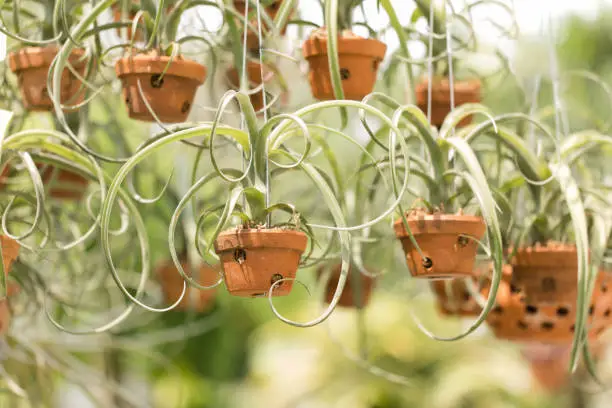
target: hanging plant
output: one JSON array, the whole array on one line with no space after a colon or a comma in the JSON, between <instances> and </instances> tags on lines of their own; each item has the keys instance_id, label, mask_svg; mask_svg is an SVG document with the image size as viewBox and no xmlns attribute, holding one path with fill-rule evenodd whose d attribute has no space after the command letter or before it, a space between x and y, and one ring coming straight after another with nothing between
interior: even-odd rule
<instances>
[{"instance_id":1,"label":"hanging plant","mask_svg":"<svg viewBox=\"0 0 612 408\"><path fill-rule=\"evenodd\" d=\"M354 308L365 308L369 303L372 291L375 285L375 278L362 273L355 267L350 267L349 272L348 279L338 303L339 306ZM341 271L341 264L331 264L322 266L318 270L318 276L321 277L327 273L331 273L324 289L324 299L326 303L331 303L334 296L336 287L337 287Z\"/></svg>"},{"instance_id":2,"label":"hanging plant","mask_svg":"<svg viewBox=\"0 0 612 408\"><path fill-rule=\"evenodd\" d=\"M283 5L283 0L274 0L258 2L252 0L249 2L248 15L245 17L247 1L243 0L234 0L233 4L236 14L240 15L240 20L247 21L248 30L247 31L246 46L248 51L259 51L261 46L259 38L259 30L257 14L258 6L263 8L260 18L262 22L261 27L261 34L262 38L268 35L272 32L272 28ZM286 21L277 28L281 36L286 34L288 21ZM287 4L290 8L289 13L292 14L296 11L291 4ZM289 0L287 3L291 3Z\"/></svg>"},{"instance_id":3,"label":"hanging plant","mask_svg":"<svg viewBox=\"0 0 612 408\"><path fill-rule=\"evenodd\" d=\"M164 297L166 304L170 305L177 301L182 293L185 282L176 268L172 260L168 260L160 263L156 268L155 273L160 281ZM181 302L177 305L175 309L184 311L191 310L201 313L208 311L214 304L216 294L216 290L199 290L188 286ZM195 278L200 285L207 286L213 285L219 278L219 268L201 265ZM187 262L183 261L181 265L184 271L192 278L194 277L190 270Z\"/></svg>"},{"instance_id":4,"label":"hanging plant","mask_svg":"<svg viewBox=\"0 0 612 408\"><path fill-rule=\"evenodd\" d=\"M479 79L475 79L464 81L454 80L452 87L448 78L440 78L438 77L433 79L431 86L431 124L437 127L442 125L446 117L452 109L451 106L458 107L462 105L481 102L481 83ZM429 82L425 77L416 85L416 103L423 112L428 112L429 88ZM472 117L468 116L455 126L462 127L471 123ZM451 105L451 91L453 95Z\"/></svg>"},{"instance_id":5,"label":"hanging plant","mask_svg":"<svg viewBox=\"0 0 612 408\"><path fill-rule=\"evenodd\" d=\"M248 94L252 105L256 112L260 111L265 107L264 100L264 92L262 88L262 84L266 84L274 77L274 73L265 65L249 60L246 65L246 74L249 85ZM227 77L231 86L236 89L240 89L240 73L237 68L233 67L227 71ZM266 100L266 104L270 104L271 100Z\"/></svg>"}]
</instances>

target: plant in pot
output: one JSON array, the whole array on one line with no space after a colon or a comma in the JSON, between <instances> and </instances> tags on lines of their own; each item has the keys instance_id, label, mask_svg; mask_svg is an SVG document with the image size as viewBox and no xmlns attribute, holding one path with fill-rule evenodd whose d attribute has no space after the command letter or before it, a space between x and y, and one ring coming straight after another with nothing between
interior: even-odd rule
<instances>
[{"instance_id":1,"label":"plant in pot","mask_svg":"<svg viewBox=\"0 0 612 408\"><path fill-rule=\"evenodd\" d=\"M82 105L85 99L87 88L86 82L93 72L94 63L83 48L74 48L69 54L65 66L60 73L62 80L61 86L48 88L48 79L60 46L69 40L68 31L72 23L78 19L82 12L82 5L70 1L62 2L35 1L36 5L24 5L16 3L12 9L12 24L4 32L17 43L12 46L18 49L7 54L8 67L16 75L21 95L21 101L26 111L49 111L53 110L52 95L57 97L58 102L65 111L75 111ZM67 13L64 7L70 8L71 12ZM27 34L28 38L22 37Z\"/></svg>"}]
</instances>

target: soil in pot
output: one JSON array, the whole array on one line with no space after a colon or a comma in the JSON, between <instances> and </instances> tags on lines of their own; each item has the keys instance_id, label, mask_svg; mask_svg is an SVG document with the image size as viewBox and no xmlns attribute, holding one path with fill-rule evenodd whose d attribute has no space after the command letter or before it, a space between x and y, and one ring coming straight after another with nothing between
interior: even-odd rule
<instances>
[{"instance_id":1,"label":"soil in pot","mask_svg":"<svg viewBox=\"0 0 612 408\"><path fill-rule=\"evenodd\" d=\"M78 200L82 199L90 182L84 177L77 173L50 165L37 163L43 183L48 195L53 198L63 200Z\"/></svg>"},{"instance_id":2,"label":"soil in pot","mask_svg":"<svg viewBox=\"0 0 612 408\"><path fill-rule=\"evenodd\" d=\"M244 229L237 228L222 232L215 241L215 251L220 257L225 283L228 290L233 296L252 297L266 296L274 283L282 279L287 279L274 287L272 296L281 296L288 295L292 288L300 260L301 254L305 251L308 240L306 234L300 231L279 228L265 229L254 228Z\"/></svg>"},{"instance_id":3,"label":"soil in pot","mask_svg":"<svg viewBox=\"0 0 612 408\"><path fill-rule=\"evenodd\" d=\"M394 223L396 237L401 241L410 273L417 278L439 278L468 277L472 275L478 246L477 240L481 240L485 233L486 225L482 217L459 214L428 213L422 210L413 210L406 214L408 225L414 236L423 254L423 259L410 239L401 218Z\"/></svg>"},{"instance_id":4,"label":"soil in pot","mask_svg":"<svg viewBox=\"0 0 612 408\"><path fill-rule=\"evenodd\" d=\"M254 18L250 19L249 25L255 28L248 28L246 44L249 51L259 51L260 45L259 39L258 20L256 14L255 15L256 9L254 4L250 3L249 6L249 15L254 15ZM273 2L263 10L273 20L279 12L282 0ZM246 9L246 5L245 1L239 0L235 0L233 3L236 10L243 16L244 16ZM268 26L262 17L262 30L261 28L262 38L270 31ZM286 34L287 24L281 28L280 32L281 36Z\"/></svg>"},{"instance_id":5,"label":"soil in pot","mask_svg":"<svg viewBox=\"0 0 612 408\"><path fill-rule=\"evenodd\" d=\"M160 281L166 304L170 305L177 301L182 292L184 280L176 268L172 260L168 260L158 265L156 269L156 274ZM210 309L214 304L216 293L216 288L208 289L201 289L194 287L188 285L184 296L180 303L176 306L175 310L191 310L199 312L204 312ZM219 268L212 267L205 264L200 267L197 279L198 283L203 286L210 286L216 283L219 278ZM184 271L190 276L192 275L187 262L181 262Z\"/></svg>"},{"instance_id":6,"label":"soil in pot","mask_svg":"<svg viewBox=\"0 0 612 408\"><path fill-rule=\"evenodd\" d=\"M26 47L8 54L9 68L17 75L24 108L30 111L53 111L53 104L48 91L47 84L48 73L52 62L59 51L58 47L53 45L42 47ZM85 96L86 88L80 80L66 67L62 74L60 94L60 103L71 106L83 103ZM68 60L78 75L85 76L86 61L83 57L86 52L81 49L74 49ZM73 111L79 108L65 109L65 111Z\"/></svg>"},{"instance_id":7,"label":"soil in pot","mask_svg":"<svg viewBox=\"0 0 612 408\"><path fill-rule=\"evenodd\" d=\"M180 56L176 57L171 61L169 57L154 52L146 54L140 54L119 59L115 66L115 70L123 85L123 98L128 108L129 116L134 119L151 122L156 121L146 105L139 90L139 82L142 89L142 94L153 111L162 123L178 123L186 121L192 106L197 88L204 83L206 76L206 67L196 62Z\"/></svg>"},{"instance_id":8,"label":"soil in pot","mask_svg":"<svg viewBox=\"0 0 612 408\"><path fill-rule=\"evenodd\" d=\"M575 301L577 292L577 250L575 245L550 242L545 245L537 244L530 247L518 248L510 262L513 267L513 284L524 291L528 302L546 303L571 302Z\"/></svg>"},{"instance_id":9,"label":"soil in pot","mask_svg":"<svg viewBox=\"0 0 612 408\"><path fill-rule=\"evenodd\" d=\"M351 307L362 308L368 305L375 282L375 279L361 273L356 269L351 266L344 289L339 300L338 305L344 307ZM337 264L333 266L322 266L317 272L320 277L326 273L326 268L331 267L331 275L324 290L326 303L331 303L339 280L341 269L341 264ZM357 298L356 280L359 280L360 286L360 296Z\"/></svg>"},{"instance_id":10,"label":"soil in pot","mask_svg":"<svg viewBox=\"0 0 612 408\"><path fill-rule=\"evenodd\" d=\"M511 341L525 343L564 344L571 344L574 334L576 315L576 298L553 303L549 302L540 303L527 301L524 291L514 285L512 276L514 272L505 271L497 293L497 303L487 317L487 322L492 331L498 338ZM595 341L609 327L612 320L612 287L604 273L600 272L594 288L588 312L587 324L589 341Z\"/></svg>"},{"instance_id":11,"label":"soil in pot","mask_svg":"<svg viewBox=\"0 0 612 408\"><path fill-rule=\"evenodd\" d=\"M341 78L345 99L354 100L360 100L373 91L380 63L384 58L387 46L383 43L375 39L363 38L349 31L344 31L338 39L338 52ZM313 96L320 100L331 100L335 99L332 86L328 60L327 43L327 33L325 29L315 30L304 43L302 49L303 55L309 64L310 70L308 76Z\"/></svg>"},{"instance_id":12,"label":"soil in pot","mask_svg":"<svg viewBox=\"0 0 612 408\"><path fill-rule=\"evenodd\" d=\"M481 83L478 79L467 81L453 81L453 88L451 88L449 80L446 78L438 78L432 83L431 104L431 124L439 128L443 123L448 114L451 112L451 89L453 90L455 108L468 103L481 103ZM428 106L428 81L426 78L417 84L416 89L416 98L418 107L426 114ZM457 127L465 126L471 123L472 117L468 116L459 123Z\"/></svg>"},{"instance_id":13,"label":"soil in pot","mask_svg":"<svg viewBox=\"0 0 612 408\"><path fill-rule=\"evenodd\" d=\"M273 75L264 65L263 70L263 79L262 76L262 71L261 64L251 61L247 62L246 72L249 83L249 89L254 89L258 87L263 83L267 83ZM249 94L250 100L256 112L260 111L264 106L264 93L262 89L258 91ZM231 86L238 90L240 87L240 74L236 68L232 67L227 72L227 77ZM268 103L273 99L269 96L266 101Z\"/></svg>"}]
</instances>

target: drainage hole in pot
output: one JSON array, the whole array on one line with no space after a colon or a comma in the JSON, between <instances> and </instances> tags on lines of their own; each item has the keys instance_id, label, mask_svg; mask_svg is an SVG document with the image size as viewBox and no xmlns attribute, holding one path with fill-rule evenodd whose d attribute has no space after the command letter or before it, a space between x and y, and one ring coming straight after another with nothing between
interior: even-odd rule
<instances>
[{"instance_id":1,"label":"drainage hole in pot","mask_svg":"<svg viewBox=\"0 0 612 408\"><path fill-rule=\"evenodd\" d=\"M593 315L594 311L594 307L592 304L589 308L589 315Z\"/></svg>"},{"instance_id":2,"label":"drainage hole in pot","mask_svg":"<svg viewBox=\"0 0 612 408\"><path fill-rule=\"evenodd\" d=\"M607 287L605 284L601 286L601 291L604 293L608 292L607 291Z\"/></svg>"},{"instance_id":3,"label":"drainage hole in pot","mask_svg":"<svg viewBox=\"0 0 612 408\"><path fill-rule=\"evenodd\" d=\"M278 274L274 274L271 278L271 285L273 285L278 281L283 279L283 277L282 275L277 273ZM282 282L275 286L275 290L276 289L280 288L283 284L283 282Z\"/></svg>"},{"instance_id":4,"label":"drainage hole in pot","mask_svg":"<svg viewBox=\"0 0 612 408\"><path fill-rule=\"evenodd\" d=\"M512 284L511 283L510 288L511 292L514 293L518 293L522 290L520 288Z\"/></svg>"},{"instance_id":5,"label":"drainage hole in pot","mask_svg":"<svg viewBox=\"0 0 612 408\"><path fill-rule=\"evenodd\" d=\"M189 101L185 101L182 106L181 108L181 112L184 113L188 112L190 105Z\"/></svg>"},{"instance_id":6,"label":"drainage hole in pot","mask_svg":"<svg viewBox=\"0 0 612 408\"><path fill-rule=\"evenodd\" d=\"M606 317L609 317L611 313L611 310L610 309L606 309L604 313L605 318Z\"/></svg>"},{"instance_id":7,"label":"drainage hole in pot","mask_svg":"<svg viewBox=\"0 0 612 408\"><path fill-rule=\"evenodd\" d=\"M162 87L164 82L164 78L160 75L162 74L155 74L151 76L150 83L153 88L160 88Z\"/></svg>"},{"instance_id":8,"label":"drainage hole in pot","mask_svg":"<svg viewBox=\"0 0 612 408\"><path fill-rule=\"evenodd\" d=\"M569 313L569 309L566 307L562 307L564 306L557 308L556 312L557 316L562 317L567 316Z\"/></svg>"},{"instance_id":9,"label":"drainage hole in pot","mask_svg":"<svg viewBox=\"0 0 612 408\"><path fill-rule=\"evenodd\" d=\"M263 297L267 294L265 293L256 293L251 296L253 297Z\"/></svg>"},{"instance_id":10,"label":"drainage hole in pot","mask_svg":"<svg viewBox=\"0 0 612 408\"><path fill-rule=\"evenodd\" d=\"M463 248L467 246L469 242L469 238L466 236L460 235L457 240L457 245L461 248Z\"/></svg>"},{"instance_id":11,"label":"drainage hole in pot","mask_svg":"<svg viewBox=\"0 0 612 408\"><path fill-rule=\"evenodd\" d=\"M125 100L126 105L129 106L130 106L130 99L128 96Z\"/></svg>"},{"instance_id":12,"label":"drainage hole in pot","mask_svg":"<svg viewBox=\"0 0 612 408\"><path fill-rule=\"evenodd\" d=\"M342 80L348 80L350 77L350 71L346 68L341 68L340 71L340 75Z\"/></svg>"},{"instance_id":13,"label":"drainage hole in pot","mask_svg":"<svg viewBox=\"0 0 612 408\"><path fill-rule=\"evenodd\" d=\"M501 314L503 313L503 309L502 307L498 305L499 306L495 306L492 311L497 314Z\"/></svg>"},{"instance_id":14,"label":"drainage hole in pot","mask_svg":"<svg viewBox=\"0 0 612 408\"><path fill-rule=\"evenodd\" d=\"M542 322L541 324L541 328L545 330L552 330L554 327L554 323L550 322Z\"/></svg>"},{"instance_id":15,"label":"drainage hole in pot","mask_svg":"<svg viewBox=\"0 0 612 408\"><path fill-rule=\"evenodd\" d=\"M464 292L463 295L463 300L467 302L467 301L471 300L471 296L469 292Z\"/></svg>"},{"instance_id":16,"label":"drainage hole in pot","mask_svg":"<svg viewBox=\"0 0 612 408\"><path fill-rule=\"evenodd\" d=\"M431 269L433 266L433 261L428 257L424 257L422 261L422 264L425 269Z\"/></svg>"},{"instance_id":17,"label":"drainage hole in pot","mask_svg":"<svg viewBox=\"0 0 612 408\"><path fill-rule=\"evenodd\" d=\"M525 309L527 314L536 314L538 312L538 308L536 306L532 305L527 305Z\"/></svg>"},{"instance_id":18,"label":"drainage hole in pot","mask_svg":"<svg viewBox=\"0 0 612 408\"><path fill-rule=\"evenodd\" d=\"M241 264L246 261L246 252L245 250L241 248L237 248L234 252L234 260L240 264Z\"/></svg>"},{"instance_id":19,"label":"drainage hole in pot","mask_svg":"<svg viewBox=\"0 0 612 408\"><path fill-rule=\"evenodd\" d=\"M519 321L517 324L520 329L524 330L528 329L528 325L524 322L523 321Z\"/></svg>"},{"instance_id":20,"label":"drainage hole in pot","mask_svg":"<svg viewBox=\"0 0 612 408\"><path fill-rule=\"evenodd\" d=\"M377 60L373 60L372 69L374 72L377 71L379 65L379 61Z\"/></svg>"}]
</instances>

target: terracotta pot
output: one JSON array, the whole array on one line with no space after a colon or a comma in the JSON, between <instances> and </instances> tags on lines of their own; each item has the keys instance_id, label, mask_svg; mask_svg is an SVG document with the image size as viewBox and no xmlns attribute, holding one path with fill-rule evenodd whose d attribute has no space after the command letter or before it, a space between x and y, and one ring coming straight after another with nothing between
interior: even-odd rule
<instances>
[{"instance_id":1,"label":"terracotta pot","mask_svg":"<svg viewBox=\"0 0 612 408\"><path fill-rule=\"evenodd\" d=\"M505 272L497 294L497 304L487 317L487 322L495 335L499 338L515 342L555 344L570 344L574 335L574 327L576 316L576 299L554 303L548 302L540 303L527 301L524 292L511 283L513 272ZM589 328L588 335L590 341L595 341L612 322L612 286L605 275L600 272L593 291L587 324Z\"/></svg>"},{"instance_id":2,"label":"terracotta pot","mask_svg":"<svg viewBox=\"0 0 612 408\"><path fill-rule=\"evenodd\" d=\"M575 245L569 245L554 243L550 243L545 246L539 245L518 249L510 263L513 267L513 284L524 291L527 301L540 303L549 302L555 303L562 302L575 302L577 291L577 250Z\"/></svg>"},{"instance_id":3,"label":"terracotta pot","mask_svg":"<svg viewBox=\"0 0 612 408\"><path fill-rule=\"evenodd\" d=\"M349 31L345 31L338 39L338 52L341 78L345 99L354 100L360 100L373 91L376 80L379 66L385 55L387 46L378 40L360 37ZM304 43L302 49L303 55L310 65L309 80L313 96L320 100L330 100L335 99L332 87L328 60L327 45L327 34L325 30L316 30Z\"/></svg>"},{"instance_id":4,"label":"terracotta pot","mask_svg":"<svg viewBox=\"0 0 612 408\"><path fill-rule=\"evenodd\" d=\"M170 305L177 301L182 292L184 280L176 268L172 260L161 263L156 269L156 273L160 280L166 304ZM209 309L214 303L216 292L216 288L203 290L188 285L184 297L174 310L194 310L198 312L203 312ZM216 283L219 278L218 268L211 267L207 265L201 265L197 279L198 283L204 286L210 286ZM181 265L188 276L192 276L187 262L182 262Z\"/></svg>"},{"instance_id":5,"label":"terracotta pot","mask_svg":"<svg viewBox=\"0 0 612 408\"><path fill-rule=\"evenodd\" d=\"M225 282L229 293L236 296L251 297L267 295L273 283L281 279L294 279L296 274L301 255L306 248L308 239L306 235L300 231L281 229L233 229L220 233L215 242L215 251L220 257ZM273 292L273 296L283 296L289 294L293 285L293 280L287 280L276 286Z\"/></svg>"},{"instance_id":6,"label":"terracotta pot","mask_svg":"<svg viewBox=\"0 0 612 408\"><path fill-rule=\"evenodd\" d=\"M41 172L41 178L49 196L57 199L66 200L78 200L82 199L89 184L89 180L77 173L45 164L37 163L37 167Z\"/></svg>"},{"instance_id":7,"label":"terracotta pot","mask_svg":"<svg viewBox=\"0 0 612 408\"><path fill-rule=\"evenodd\" d=\"M111 6L113 17L114 22L123 22L122 15L121 4L116 3ZM137 28L135 36L133 41L142 41L143 37L143 32L141 28ZM128 11L127 16L131 22L136 18L136 13L132 11ZM128 41L132 41L132 30L131 26L126 28L127 33L127 37ZM122 36L122 28L116 28L117 35Z\"/></svg>"},{"instance_id":8,"label":"terracotta pot","mask_svg":"<svg viewBox=\"0 0 612 408\"><path fill-rule=\"evenodd\" d=\"M2 253L3 265L6 276L10 272L12 263L17 259L19 252L20 246L18 242L4 235L0 235L0 240L2 247Z\"/></svg>"},{"instance_id":9,"label":"terracotta pot","mask_svg":"<svg viewBox=\"0 0 612 408\"><path fill-rule=\"evenodd\" d=\"M206 67L194 61L186 59L181 56L176 57L168 67L170 57L162 56L157 53L149 53L122 58L115 64L115 70L123 85L123 97L128 107L130 118L151 122L155 121L142 99L138 86L139 81L145 98L162 123L177 123L186 121L192 106L197 88L204 83L206 76ZM161 76L165 69L165 75Z\"/></svg>"},{"instance_id":10,"label":"terracotta pot","mask_svg":"<svg viewBox=\"0 0 612 408\"><path fill-rule=\"evenodd\" d=\"M372 290L375 284L375 279L361 273L357 270L351 268L343 291L339 300L338 305L344 307L353 307L362 308L368 305L371 295ZM332 300L339 280L341 269L341 264L337 264L332 268L330 276L325 289L325 301L329 304ZM359 279L361 285L360 289L361 293L360 299L356 298L356 292L352 289L355 284L355 279ZM322 266L317 272L320 277L326 272L326 266Z\"/></svg>"},{"instance_id":11,"label":"terracotta pot","mask_svg":"<svg viewBox=\"0 0 612 408\"><path fill-rule=\"evenodd\" d=\"M446 78L436 80L432 83L431 106L431 124L437 127L440 127L451 110L450 100L451 90L449 80ZM455 80L453 84L454 94L454 104L455 108L468 103L477 103L481 102L481 83L479 79L467 81L459 81ZM428 87L428 79L423 79L416 87L416 98L418 107L427 115ZM456 127L461 127L470 124L472 117L468 116L459 123Z\"/></svg>"},{"instance_id":12,"label":"terracotta pot","mask_svg":"<svg viewBox=\"0 0 612 408\"><path fill-rule=\"evenodd\" d=\"M50 45L43 47L26 47L8 54L9 67L17 76L24 106L28 111L53 111L53 104L47 89L47 78L51 64L58 52L58 47ZM84 102L86 89L80 80L66 67L62 74L60 96L61 103L71 106ZM72 66L81 76L85 75L86 61L81 59L86 52L81 49L74 49L68 60ZM65 109L65 111L73 111L77 109Z\"/></svg>"},{"instance_id":13,"label":"terracotta pot","mask_svg":"<svg viewBox=\"0 0 612 408\"><path fill-rule=\"evenodd\" d=\"M0 174L0 190L3 188L7 181L10 173L10 170L8 165L6 165L1 169Z\"/></svg>"},{"instance_id":14,"label":"terracotta pot","mask_svg":"<svg viewBox=\"0 0 612 408\"><path fill-rule=\"evenodd\" d=\"M246 70L249 83L249 89L253 89L258 87L264 82L268 82L273 74L264 66L264 75L262 80L261 68L261 64L248 60ZM264 108L264 94L263 90L258 91L249 95L251 103L257 113L259 111ZM232 67L227 72L227 76L231 86L236 89L240 89L240 74L236 68ZM271 97L268 97L266 102L270 103Z\"/></svg>"},{"instance_id":15,"label":"terracotta pot","mask_svg":"<svg viewBox=\"0 0 612 408\"><path fill-rule=\"evenodd\" d=\"M249 20L249 25L256 28L255 29L251 28L247 31L247 37L246 44L248 50L253 51L259 50L260 46L259 42L258 21L256 14L254 14L254 17ZM273 21L277 14L283 1L281 0L272 2L269 6L265 7L264 11ZM244 16L246 8L246 1L236 0L233 3L236 10ZM269 27L262 18L262 38L270 31ZM249 4L249 14L255 13L256 11L254 4ZM280 30L281 36L286 34L287 25L285 24ZM243 25L240 21L238 24Z\"/></svg>"},{"instance_id":16,"label":"terracotta pot","mask_svg":"<svg viewBox=\"0 0 612 408\"><path fill-rule=\"evenodd\" d=\"M475 240L481 240L485 233L486 225L481 217L468 215L434 214L427 214L419 212L410 212L406 217L410 228L422 252L427 259L423 260L413 245L403 224L401 218L394 223L396 237L400 239L406 256L406 260L412 276L419 278L445 278L467 276L472 276L478 245Z\"/></svg>"}]
</instances>

